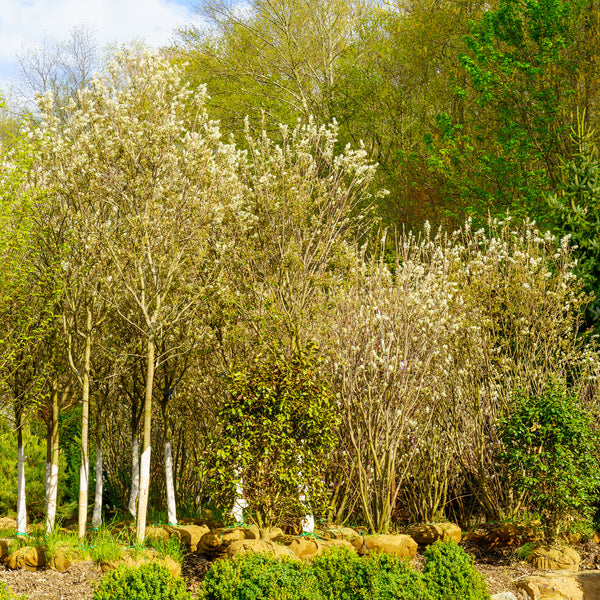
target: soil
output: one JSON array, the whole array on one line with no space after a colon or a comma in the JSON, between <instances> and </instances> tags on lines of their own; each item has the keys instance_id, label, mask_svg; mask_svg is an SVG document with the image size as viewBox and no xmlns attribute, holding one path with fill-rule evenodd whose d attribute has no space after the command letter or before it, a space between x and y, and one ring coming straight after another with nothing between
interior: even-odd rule
<instances>
[{"instance_id":1,"label":"soil","mask_svg":"<svg viewBox=\"0 0 600 600\"><path fill-rule=\"evenodd\" d=\"M30 572L24 570L11 571L4 567L0 568L0 581L5 581L15 593L28 595L29 600L91 600L93 595L93 586L102 576L100 569L90 562L83 562L71 566L65 573L49 570ZM530 564L514 559L514 548L499 548L485 551L475 546L466 545L465 549L474 556L476 569L485 577L489 590L492 595L509 590L522 600L528 600L528 596L514 585L514 581L522 576L543 574L548 572L534 569ZM182 567L182 575L186 580L188 589L195 598L203 579L211 564L207 559L195 552L185 557ZM575 546L582 558L581 569L600 569L600 544L588 543ZM420 568L424 558L420 553L412 560L416 568Z\"/></svg>"}]
</instances>

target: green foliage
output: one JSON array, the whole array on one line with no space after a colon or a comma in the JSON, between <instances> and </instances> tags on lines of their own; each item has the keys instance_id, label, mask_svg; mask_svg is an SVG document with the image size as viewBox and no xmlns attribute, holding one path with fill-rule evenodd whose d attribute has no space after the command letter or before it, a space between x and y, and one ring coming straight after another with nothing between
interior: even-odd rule
<instances>
[{"instance_id":1,"label":"green foliage","mask_svg":"<svg viewBox=\"0 0 600 600\"><path fill-rule=\"evenodd\" d=\"M334 396L319 371L320 360L315 347L310 345L287 359L281 356L257 358L248 369L232 373L229 382L229 393L221 405L217 417L222 428L214 442L216 448L215 461L212 473L222 504L230 503L241 476L249 517L255 519L260 528L304 515L307 507L299 497L298 489L306 489L312 506L318 505L323 491L322 476L329 453L335 443L334 428L338 420Z\"/></svg>"},{"instance_id":2,"label":"green foliage","mask_svg":"<svg viewBox=\"0 0 600 600\"><path fill-rule=\"evenodd\" d=\"M155 564L149 564L139 567L129 567L121 566L105 575L94 592L93 600L147 600L151 598L163 600L191 600L191 595L187 592L183 579L174 577L166 567Z\"/></svg>"},{"instance_id":3,"label":"green foliage","mask_svg":"<svg viewBox=\"0 0 600 600\"><path fill-rule=\"evenodd\" d=\"M489 596L483 579L474 569L471 558L456 544L438 542L428 548L425 554L427 558L423 573L414 570L406 562L384 553L375 553L363 558L346 548L335 548L316 557L311 564L298 561L281 560L265 555L253 555L239 556L231 561L225 560L216 562L206 576L201 597L205 600L302 600L445 600L458 597L462 600L488 600Z\"/></svg>"},{"instance_id":4,"label":"green foliage","mask_svg":"<svg viewBox=\"0 0 600 600\"><path fill-rule=\"evenodd\" d=\"M424 554L426 560L423 570L423 575L434 600L446 600L450 598L459 598L463 600L489 600L490 596L483 578L474 568L472 559L456 542L443 542L439 541L427 547Z\"/></svg>"},{"instance_id":5,"label":"green foliage","mask_svg":"<svg viewBox=\"0 0 600 600\"><path fill-rule=\"evenodd\" d=\"M0 582L0 600L27 600L28 596L24 595L19 596L19 595L13 593L5 582Z\"/></svg>"},{"instance_id":6,"label":"green foliage","mask_svg":"<svg viewBox=\"0 0 600 600\"><path fill-rule=\"evenodd\" d=\"M542 223L548 222L543 192L552 189L557 182L559 157L570 153L570 113L575 93L575 75L578 65L570 49L573 43L582 2L570 0L501 0L497 10L488 12L474 27L466 40L468 52L459 58L468 84L457 86L457 97L465 108L464 118L457 119L443 113L438 116L437 143L430 137L431 164L449 183L448 192L461 198L466 212L481 221L486 219L489 211L494 216L501 216L509 208L514 215L527 215Z\"/></svg>"},{"instance_id":7,"label":"green foliage","mask_svg":"<svg viewBox=\"0 0 600 600\"><path fill-rule=\"evenodd\" d=\"M321 554L313 560L312 569L324 598L328 600L367 600L371 599L382 600L432 600L425 581L421 573L415 571L404 561L383 553L376 553L364 558L360 557L357 553L345 548L340 548Z\"/></svg>"},{"instance_id":8,"label":"green foliage","mask_svg":"<svg viewBox=\"0 0 600 600\"><path fill-rule=\"evenodd\" d=\"M45 469L46 447L45 441L33 432L31 427L26 423L23 437L25 453L28 457L26 469L27 493L27 508L29 513L35 517L40 518L45 514ZM11 429L9 422L5 419L0 417L0 467L0 514L13 514L16 508L17 498L17 448L16 435Z\"/></svg>"},{"instance_id":9,"label":"green foliage","mask_svg":"<svg viewBox=\"0 0 600 600\"><path fill-rule=\"evenodd\" d=\"M600 480L600 472L598 456L598 436L591 414L583 408L576 394L568 390L564 382L554 378L539 395L515 394L512 404L507 415L500 421L499 432L504 447L500 457L505 462L512 477L510 484L517 490L526 492L528 500L540 513L549 541L555 541L574 515L584 518L591 516Z\"/></svg>"},{"instance_id":10,"label":"green foliage","mask_svg":"<svg viewBox=\"0 0 600 600\"><path fill-rule=\"evenodd\" d=\"M560 192L548 195L548 202L557 232L563 235L569 235L571 243L574 247L574 254L578 260L575 271L585 285L586 291L595 295L587 310L587 318L589 323L597 323L600 319L600 164L597 149L591 138L592 132L587 129L581 118L573 138L578 148L573 158L562 166Z\"/></svg>"},{"instance_id":11,"label":"green foliage","mask_svg":"<svg viewBox=\"0 0 600 600\"><path fill-rule=\"evenodd\" d=\"M261 554L251 554L244 556L239 556L231 560L222 560L215 563L206 575L201 597L205 600L325 600L307 563L289 560L280 560Z\"/></svg>"},{"instance_id":12,"label":"green foliage","mask_svg":"<svg viewBox=\"0 0 600 600\"><path fill-rule=\"evenodd\" d=\"M169 556L174 560L180 564L183 562L184 554L184 548L176 535L172 535L166 540L160 537L147 537L144 542L146 546L155 550L163 557Z\"/></svg>"},{"instance_id":13,"label":"green foliage","mask_svg":"<svg viewBox=\"0 0 600 600\"><path fill-rule=\"evenodd\" d=\"M93 562L105 562L119 559L121 556L122 550L118 540L107 529L103 529L98 532L90 552Z\"/></svg>"}]
</instances>

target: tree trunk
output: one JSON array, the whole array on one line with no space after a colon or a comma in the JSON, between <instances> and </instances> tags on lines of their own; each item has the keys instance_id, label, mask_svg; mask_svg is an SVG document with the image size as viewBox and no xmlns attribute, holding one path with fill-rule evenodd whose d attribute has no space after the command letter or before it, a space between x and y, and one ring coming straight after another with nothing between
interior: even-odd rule
<instances>
[{"instance_id":1,"label":"tree trunk","mask_svg":"<svg viewBox=\"0 0 600 600\"><path fill-rule=\"evenodd\" d=\"M82 407L81 430L81 456L80 477L78 511L78 536L80 540L85 536L86 530L88 506L89 472L89 399L90 377L91 349L91 328L92 314L91 309L88 305L87 316L87 323L85 343L83 372L82 377Z\"/></svg>"},{"instance_id":2,"label":"tree trunk","mask_svg":"<svg viewBox=\"0 0 600 600\"><path fill-rule=\"evenodd\" d=\"M103 473L102 435L103 431L102 415L98 410L96 437L96 454L95 477L95 494L94 507L92 521L92 527L96 529L100 528L102 524L102 517Z\"/></svg>"},{"instance_id":3,"label":"tree trunk","mask_svg":"<svg viewBox=\"0 0 600 600\"><path fill-rule=\"evenodd\" d=\"M137 513L137 527L136 529L137 539L139 543L143 542L145 535L146 519L149 493L150 477L151 455L151 431L152 409L152 398L155 364L155 343L153 335L149 335L147 343L147 353L146 384L144 409L143 445L140 466L140 486Z\"/></svg>"},{"instance_id":4,"label":"tree trunk","mask_svg":"<svg viewBox=\"0 0 600 600\"><path fill-rule=\"evenodd\" d=\"M58 484L59 460L59 412L58 387L55 383L52 390L52 401L50 427L51 452L50 469L50 474L47 491L47 507L46 534L50 533L54 529L55 523L57 506Z\"/></svg>"},{"instance_id":5,"label":"tree trunk","mask_svg":"<svg viewBox=\"0 0 600 600\"><path fill-rule=\"evenodd\" d=\"M131 486L128 510L135 519L137 516L137 503L139 491L140 468L139 451L139 439L137 434L134 429L132 432L132 454L131 477Z\"/></svg>"},{"instance_id":6,"label":"tree trunk","mask_svg":"<svg viewBox=\"0 0 600 600\"><path fill-rule=\"evenodd\" d=\"M176 508L176 501L174 484L173 469L172 447L170 438L170 434L165 442L165 470L166 492L167 499L168 519L169 524L176 525L177 523ZM169 429L167 425L167 432Z\"/></svg>"},{"instance_id":7,"label":"tree trunk","mask_svg":"<svg viewBox=\"0 0 600 600\"><path fill-rule=\"evenodd\" d=\"M26 534L27 519L26 508L25 463L27 458L24 453L22 429L22 409L16 408L16 419L18 450L18 456L17 473L18 477L17 504L17 534Z\"/></svg>"}]
</instances>

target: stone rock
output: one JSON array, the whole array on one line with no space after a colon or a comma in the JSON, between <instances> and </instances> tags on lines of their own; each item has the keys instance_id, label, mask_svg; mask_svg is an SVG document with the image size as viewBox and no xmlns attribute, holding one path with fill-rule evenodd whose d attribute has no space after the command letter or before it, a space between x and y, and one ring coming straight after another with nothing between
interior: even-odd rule
<instances>
[{"instance_id":1,"label":"stone rock","mask_svg":"<svg viewBox=\"0 0 600 600\"><path fill-rule=\"evenodd\" d=\"M488 548L520 546L526 541L537 539L532 529L528 526L511 523L501 523L490 527L482 527L472 531L466 532L463 536L463 540Z\"/></svg>"},{"instance_id":2,"label":"stone rock","mask_svg":"<svg viewBox=\"0 0 600 600\"><path fill-rule=\"evenodd\" d=\"M355 530L351 528L347 527L342 527L338 528L330 528L321 533L323 538L325 539L350 540L357 537L360 537L360 534Z\"/></svg>"},{"instance_id":3,"label":"stone rock","mask_svg":"<svg viewBox=\"0 0 600 600\"><path fill-rule=\"evenodd\" d=\"M160 539L165 541L170 538L171 534L166 527L151 526L147 526L145 530L145 538Z\"/></svg>"},{"instance_id":4,"label":"stone rock","mask_svg":"<svg viewBox=\"0 0 600 600\"><path fill-rule=\"evenodd\" d=\"M563 570L578 571L580 562L580 556L573 548L554 548L542 546L533 550L530 560L531 564L538 569L557 570Z\"/></svg>"},{"instance_id":5,"label":"stone rock","mask_svg":"<svg viewBox=\"0 0 600 600\"><path fill-rule=\"evenodd\" d=\"M584 600L583 590L576 580L576 579L568 577L557 577L530 576L518 579L515 585L526 592L532 600Z\"/></svg>"},{"instance_id":6,"label":"stone rock","mask_svg":"<svg viewBox=\"0 0 600 600\"><path fill-rule=\"evenodd\" d=\"M10 553L10 549L12 540L8 539L0 539L0 562L5 563Z\"/></svg>"},{"instance_id":7,"label":"stone rock","mask_svg":"<svg viewBox=\"0 0 600 600\"><path fill-rule=\"evenodd\" d=\"M316 556L335 547L345 547L354 552L354 546L349 542L345 540L321 540L308 536L293 538L288 548L299 558L305 560L311 560Z\"/></svg>"},{"instance_id":8,"label":"stone rock","mask_svg":"<svg viewBox=\"0 0 600 600\"><path fill-rule=\"evenodd\" d=\"M298 561L297 555L289 548L275 542L265 540L253 539L233 541L227 548L227 554L228 558L233 558L238 555L259 554L268 554L277 557L291 558Z\"/></svg>"},{"instance_id":9,"label":"stone rock","mask_svg":"<svg viewBox=\"0 0 600 600\"><path fill-rule=\"evenodd\" d=\"M459 526L452 523L439 523L435 524L428 524L412 526L407 533L416 541L418 545L429 545L438 540L446 541L451 540L460 543L462 536L462 532Z\"/></svg>"},{"instance_id":10,"label":"stone rock","mask_svg":"<svg viewBox=\"0 0 600 600\"><path fill-rule=\"evenodd\" d=\"M29 546L25 546L16 550L9 555L6 563L9 569L14 570L23 568L30 571L36 571L45 567L46 563L46 558L44 548L37 548Z\"/></svg>"},{"instance_id":11,"label":"stone rock","mask_svg":"<svg viewBox=\"0 0 600 600\"><path fill-rule=\"evenodd\" d=\"M154 563L165 566L173 576L177 577L181 576L181 566L171 556L161 557L156 553L146 551L144 555L136 557L128 553L122 555L119 559L102 562L100 564L102 572L105 573L122 565L129 567L139 567L145 564Z\"/></svg>"},{"instance_id":12,"label":"stone rock","mask_svg":"<svg viewBox=\"0 0 600 600\"><path fill-rule=\"evenodd\" d=\"M364 537L364 547L362 537L353 539L351 542L355 549L359 550L362 548L368 552L383 552L401 558L412 558L416 555L418 547L416 541L411 537L407 535L373 535Z\"/></svg>"},{"instance_id":13,"label":"stone rock","mask_svg":"<svg viewBox=\"0 0 600 600\"><path fill-rule=\"evenodd\" d=\"M225 556L228 546L235 541L250 539L260 539L260 534L258 528L254 527L237 527L233 528L221 528L215 529L204 534L197 545L197 551L210 557ZM277 528L280 533L282 531Z\"/></svg>"},{"instance_id":14,"label":"stone rock","mask_svg":"<svg viewBox=\"0 0 600 600\"><path fill-rule=\"evenodd\" d=\"M58 553L51 559L50 564L50 568L59 572L62 573L69 569L72 563L64 554Z\"/></svg>"},{"instance_id":15,"label":"stone rock","mask_svg":"<svg viewBox=\"0 0 600 600\"><path fill-rule=\"evenodd\" d=\"M600 533L596 532L594 532L594 534L592 537L592 542L598 544L600 544Z\"/></svg>"},{"instance_id":16,"label":"stone rock","mask_svg":"<svg viewBox=\"0 0 600 600\"><path fill-rule=\"evenodd\" d=\"M508 592L502 592L491 596L490 600L518 600L518 598L511 592L506 591Z\"/></svg>"},{"instance_id":17,"label":"stone rock","mask_svg":"<svg viewBox=\"0 0 600 600\"><path fill-rule=\"evenodd\" d=\"M180 542L188 547L191 552L195 552L200 541L204 535L210 532L210 528L205 525L200 525L190 524L188 525L171 526L169 525L164 527L163 530L167 535L167 539L172 535L176 536Z\"/></svg>"}]
</instances>

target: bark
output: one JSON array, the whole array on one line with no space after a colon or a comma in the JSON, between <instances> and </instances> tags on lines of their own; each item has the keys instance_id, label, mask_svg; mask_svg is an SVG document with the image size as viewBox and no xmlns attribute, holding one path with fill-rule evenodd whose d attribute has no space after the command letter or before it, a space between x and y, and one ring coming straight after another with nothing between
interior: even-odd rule
<instances>
[{"instance_id":1,"label":"bark","mask_svg":"<svg viewBox=\"0 0 600 600\"><path fill-rule=\"evenodd\" d=\"M168 519L169 524L176 525L177 523L176 508L176 501L174 484L173 469L172 447L170 437L165 441L165 470L166 492L167 499Z\"/></svg>"},{"instance_id":2,"label":"bark","mask_svg":"<svg viewBox=\"0 0 600 600\"><path fill-rule=\"evenodd\" d=\"M50 427L51 454L50 465L50 473L47 490L47 507L46 530L47 534L51 532L55 525L57 504L58 486L59 460L59 412L58 389L56 385L53 385Z\"/></svg>"},{"instance_id":3,"label":"bark","mask_svg":"<svg viewBox=\"0 0 600 600\"><path fill-rule=\"evenodd\" d=\"M21 410L17 408L16 415L16 420L18 448L18 456L17 473L18 477L17 504L17 533L22 534L26 533L27 520L26 505L26 496L25 463L27 458L24 453L22 427L22 417Z\"/></svg>"},{"instance_id":4,"label":"bark","mask_svg":"<svg viewBox=\"0 0 600 600\"><path fill-rule=\"evenodd\" d=\"M147 353L146 384L144 408L143 446L140 467L140 486L137 513L137 525L136 532L138 542L143 542L145 535L146 519L149 493L150 477L151 453L151 429L152 407L152 398L155 364L155 342L153 336L149 335L147 343Z\"/></svg>"},{"instance_id":5,"label":"bark","mask_svg":"<svg viewBox=\"0 0 600 600\"><path fill-rule=\"evenodd\" d=\"M103 431L102 416L99 411L98 418L96 436L96 454L95 477L95 494L94 507L92 521L92 527L96 529L100 528L102 524L102 517L103 473L102 434Z\"/></svg>"},{"instance_id":6,"label":"bark","mask_svg":"<svg viewBox=\"0 0 600 600\"><path fill-rule=\"evenodd\" d=\"M81 455L80 478L78 506L78 536L80 540L84 537L86 530L88 506L89 474L89 400L91 357L91 344L92 314L91 308L88 305L87 312L87 321L82 379L82 407L81 430Z\"/></svg>"},{"instance_id":7,"label":"bark","mask_svg":"<svg viewBox=\"0 0 600 600\"><path fill-rule=\"evenodd\" d=\"M137 503L139 491L140 469L139 446L139 440L137 433L133 432L132 445L131 485L130 496L128 510L135 519L137 516Z\"/></svg>"}]
</instances>

